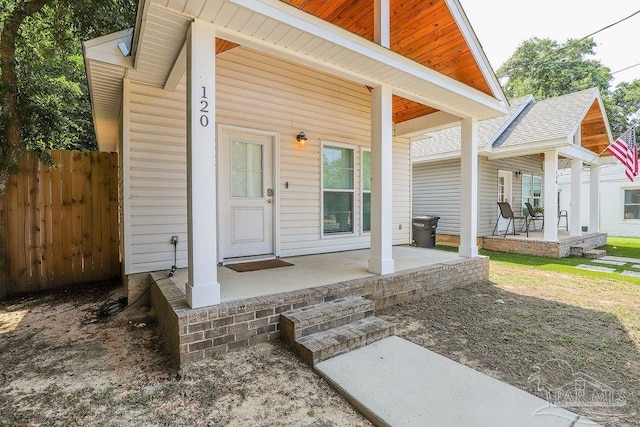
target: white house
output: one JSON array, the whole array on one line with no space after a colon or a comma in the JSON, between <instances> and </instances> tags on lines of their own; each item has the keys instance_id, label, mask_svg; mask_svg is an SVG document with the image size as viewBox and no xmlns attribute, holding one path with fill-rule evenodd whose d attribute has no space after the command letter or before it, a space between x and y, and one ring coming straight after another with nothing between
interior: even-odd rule
<instances>
[{"instance_id":1,"label":"white house","mask_svg":"<svg viewBox=\"0 0 640 427\"><path fill-rule=\"evenodd\" d=\"M371 247L369 271L382 275L394 272L391 245L409 243L411 214L409 138L437 125L462 121L463 195L461 256L476 257L476 222L477 121L505 114L507 102L457 0L413 1L400 4L381 2L245 0L140 0L136 28L85 42L84 49L99 149L119 152L121 158L123 275L128 276L171 267L174 255L172 236L178 236L177 266L190 268L185 298L192 308L218 304L220 292L216 264L241 259L310 254Z\"/></svg>"},{"instance_id":2,"label":"white house","mask_svg":"<svg viewBox=\"0 0 640 427\"><path fill-rule=\"evenodd\" d=\"M599 226L600 230L612 236L635 237L640 237L640 182L630 182L626 177L623 166L619 163L601 167L600 176L600 219ZM590 172L586 168L582 173L581 182L582 193L586 196L581 202L581 227L588 229L591 223L589 213L590 198L589 200ZM558 178L559 188L559 200L560 208L572 212L572 207L570 197L568 197L570 184L569 179L570 175L565 171L561 171Z\"/></svg>"},{"instance_id":3,"label":"white house","mask_svg":"<svg viewBox=\"0 0 640 427\"><path fill-rule=\"evenodd\" d=\"M533 207L545 208L544 213L545 224L555 224L544 228L544 241L558 241L557 217L558 189L556 177L559 172L559 162L570 166L571 174L566 195L577 203L584 203L578 175L585 164L597 175L603 159L596 154L611 142L608 122L599 92L594 88L536 102L532 96L512 100L509 115L480 121L478 143L479 169L478 236L492 236L499 216L496 201L508 201L516 216L524 216L524 202L530 202ZM439 242L456 244L460 231L460 211L463 198L459 190L463 181L460 176L460 127L455 125L428 133L412 143L413 186L413 214L418 215L433 215L441 217L438 227ZM569 216L570 236L582 236L581 222L590 221L574 211ZM586 191L598 198L599 191L597 178ZM598 205L586 204L593 220L598 220ZM504 230L508 222L498 224L497 230ZM591 231L598 231L598 227L592 224Z\"/></svg>"}]
</instances>

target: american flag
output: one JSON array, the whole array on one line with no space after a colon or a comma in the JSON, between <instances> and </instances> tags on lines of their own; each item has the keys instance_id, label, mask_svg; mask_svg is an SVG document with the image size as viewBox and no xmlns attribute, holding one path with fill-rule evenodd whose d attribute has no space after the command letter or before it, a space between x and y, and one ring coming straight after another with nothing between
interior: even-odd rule
<instances>
[{"instance_id":1,"label":"american flag","mask_svg":"<svg viewBox=\"0 0 640 427\"><path fill-rule=\"evenodd\" d=\"M634 182L634 177L637 176L639 167L638 162L638 151L635 138L635 128L632 127L628 130L618 137L618 139L606 148L625 166L625 173L628 179L632 182Z\"/></svg>"}]
</instances>

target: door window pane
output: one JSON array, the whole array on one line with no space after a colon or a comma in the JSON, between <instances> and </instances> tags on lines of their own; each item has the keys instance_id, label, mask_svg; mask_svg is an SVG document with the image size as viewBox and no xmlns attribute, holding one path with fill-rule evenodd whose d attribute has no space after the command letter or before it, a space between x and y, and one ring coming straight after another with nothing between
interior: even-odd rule
<instances>
[{"instance_id":1,"label":"door window pane","mask_svg":"<svg viewBox=\"0 0 640 427\"><path fill-rule=\"evenodd\" d=\"M261 144L247 142L235 140L231 144L231 177L232 197L238 197L257 198L263 196L263 148Z\"/></svg>"}]
</instances>

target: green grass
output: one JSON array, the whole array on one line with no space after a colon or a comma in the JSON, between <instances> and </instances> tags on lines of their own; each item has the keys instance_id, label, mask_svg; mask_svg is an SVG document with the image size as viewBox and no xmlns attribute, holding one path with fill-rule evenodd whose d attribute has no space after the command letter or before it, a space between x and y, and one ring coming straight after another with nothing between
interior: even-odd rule
<instances>
[{"instance_id":1,"label":"green grass","mask_svg":"<svg viewBox=\"0 0 640 427\"><path fill-rule=\"evenodd\" d=\"M615 279L621 281L640 285L640 278L620 274L625 270L637 271L640 272L640 269L633 268L631 263L623 266L606 265L606 267L615 268L614 272L610 273L579 269L574 267L580 264L588 264L590 260L583 258L572 257L564 258L556 258L538 257L529 255L506 253L481 249L479 253L490 258L492 262L496 262L515 265L535 267L537 269L577 275L594 278L609 279ZM608 255L635 258L640 259L640 239L636 238L608 237L608 245L598 248L606 250ZM457 248L437 245L437 249L449 251L457 251Z\"/></svg>"},{"instance_id":2,"label":"green grass","mask_svg":"<svg viewBox=\"0 0 640 427\"><path fill-rule=\"evenodd\" d=\"M640 259L640 238L618 237L608 237L607 242L608 244L600 248L606 250L608 255L615 256L635 258Z\"/></svg>"}]
</instances>

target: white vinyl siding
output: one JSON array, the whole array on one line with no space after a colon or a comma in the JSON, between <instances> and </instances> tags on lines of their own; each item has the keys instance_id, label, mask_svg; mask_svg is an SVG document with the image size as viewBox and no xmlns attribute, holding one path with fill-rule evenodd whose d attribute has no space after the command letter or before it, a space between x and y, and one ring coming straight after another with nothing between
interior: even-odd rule
<instances>
[{"instance_id":1,"label":"white vinyl siding","mask_svg":"<svg viewBox=\"0 0 640 427\"><path fill-rule=\"evenodd\" d=\"M437 216L441 218L438 223L437 233L456 235L460 235L460 212L461 206L460 193L461 189L460 170L460 159L423 163L413 165L413 179L412 184L413 192L412 209L413 215L426 215ZM523 172L538 174L542 174L542 160L537 156L525 156L513 158L496 160L489 160L484 157L479 157L478 229L478 236L491 235L497 218L497 192L498 170L519 170ZM517 216L522 205L521 178L513 175L512 206Z\"/></svg>"},{"instance_id":2,"label":"white vinyl siding","mask_svg":"<svg viewBox=\"0 0 640 427\"><path fill-rule=\"evenodd\" d=\"M273 218L280 233L280 257L369 247L369 233L360 232L361 212L360 172L361 150L370 148L370 93L365 87L244 48L237 48L217 55L216 82L216 123L279 133L279 156L274 167L279 168L279 181L274 183L275 201L280 204L279 218ZM131 83L127 106L131 111L125 129L130 128L129 143L129 168L130 176L127 188L130 205L130 224L123 230L129 253L125 262L125 274L170 268L173 263L173 247L170 242L171 235L179 235L178 267L185 267L187 262L185 86L184 79L176 92L170 92L154 87ZM354 233L339 238L321 239L321 140L342 141L354 147L354 164L359 167L355 174ZM407 139L393 138L393 213L393 244L409 243L410 212L411 206L409 144ZM296 144L295 136L303 130L309 139L305 145Z\"/></svg>"}]
</instances>

